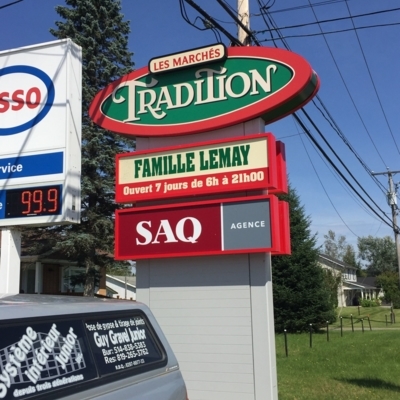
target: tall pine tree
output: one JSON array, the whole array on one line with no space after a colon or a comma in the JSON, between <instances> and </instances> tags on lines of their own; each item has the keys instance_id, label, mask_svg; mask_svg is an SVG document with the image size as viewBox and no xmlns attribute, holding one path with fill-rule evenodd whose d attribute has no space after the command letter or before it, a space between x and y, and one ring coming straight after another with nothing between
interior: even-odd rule
<instances>
[{"instance_id":1,"label":"tall pine tree","mask_svg":"<svg viewBox=\"0 0 400 400\"><path fill-rule=\"evenodd\" d=\"M126 139L100 128L91 121L88 116L89 105L96 93L114 80L131 71L133 67L132 54L128 49L129 22L124 21L119 0L65 0L66 6L57 6L56 11L63 20L56 22L56 28L49 31L58 39L69 38L82 47L83 68L82 78L82 207L81 224L55 228L49 231L41 232L43 238L50 239L42 242L42 251L52 248L64 256L74 260L86 268L84 296L94 295L95 278L100 270L104 274L106 268L115 264L112 256L114 245L114 213L117 206L114 201L115 155L127 150L132 144L127 143Z\"/></svg>"},{"instance_id":2,"label":"tall pine tree","mask_svg":"<svg viewBox=\"0 0 400 400\"><path fill-rule=\"evenodd\" d=\"M316 245L316 235L312 235L310 229L311 219L305 215L304 208L300 203L299 197L294 189L290 186L288 195L280 196L281 199L289 202L290 212L290 222L292 254L288 256L275 256L272 260L275 325L276 332L281 332L285 329L289 332L298 332L308 330L311 323L315 329L325 325L327 321L333 322L335 318L335 302L338 300L333 298L332 292L327 284L325 273L317 262L319 251Z\"/></svg>"}]
</instances>

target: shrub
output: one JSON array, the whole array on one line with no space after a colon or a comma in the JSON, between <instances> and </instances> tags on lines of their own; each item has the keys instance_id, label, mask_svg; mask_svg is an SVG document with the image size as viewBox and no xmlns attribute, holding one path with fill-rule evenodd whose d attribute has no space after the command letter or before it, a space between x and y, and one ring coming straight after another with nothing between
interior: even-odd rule
<instances>
[{"instance_id":1,"label":"shrub","mask_svg":"<svg viewBox=\"0 0 400 400\"><path fill-rule=\"evenodd\" d=\"M380 300L378 299L360 299L360 305L363 307L375 307L380 305Z\"/></svg>"}]
</instances>

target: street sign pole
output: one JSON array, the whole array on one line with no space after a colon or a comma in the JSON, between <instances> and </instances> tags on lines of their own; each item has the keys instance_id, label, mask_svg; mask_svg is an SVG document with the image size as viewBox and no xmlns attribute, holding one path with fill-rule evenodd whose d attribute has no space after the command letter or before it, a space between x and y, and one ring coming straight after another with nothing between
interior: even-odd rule
<instances>
[{"instance_id":1,"label":"street sign pole","mask_svg":"<svg viewBox=\"0 0 400 400\"><path fill-rule=\"evenodd\" d=\"M14 228L3 228L1 231L1 246L0 269L0 294L16 294L20 292L20 266L21 244L21 231Z\"/></svg>"}]
</instances>

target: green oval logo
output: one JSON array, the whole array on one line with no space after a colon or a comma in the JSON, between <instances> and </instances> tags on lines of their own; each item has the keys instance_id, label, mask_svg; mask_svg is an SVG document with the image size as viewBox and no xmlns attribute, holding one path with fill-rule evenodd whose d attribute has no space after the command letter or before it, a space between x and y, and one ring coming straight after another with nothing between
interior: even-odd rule
<instances>
[{"instance_id":1,"label":"green oval logo","mask_svg":"<svg viewBox=\"0 0 400 400\"><path fill-rule=\"evenodd\" d=\"M306 61L299 56L284 50L276 49L242 47L228 49L228 58L208 65L198 65L175 71L171 71L161 74L150 74L146 68L133 72L110 85L97 95L88 112L94 121L105 128L118 132L138 136L149 136L187 134L216 129L261 116L268 122L278 119L300 107L312 98L319 86L319 80Z\"/></svg>"}]
</instances>

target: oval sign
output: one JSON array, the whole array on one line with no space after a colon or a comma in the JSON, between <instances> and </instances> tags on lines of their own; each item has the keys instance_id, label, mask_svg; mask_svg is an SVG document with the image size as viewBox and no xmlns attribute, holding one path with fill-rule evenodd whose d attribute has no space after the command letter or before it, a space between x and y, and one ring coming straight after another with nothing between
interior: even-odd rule
<instances>
[{"instance_id":1,"label":"oval sign","mask_svg":"<svg viewBox=\"0 0 400 400\"><path fill-rule=\"evenodd\" d=\"M55 91L53 83L49 76L41 70L31 66L19 65L7 67L0 69L1 84L0 89L0 136L4 136L16 134L27 130L39 123L48 113L54 101Z\"/></svg>"},{"instance_id":2,"label":"oval sign","mask_svg":"<svg viewBox=\"0 0 400 400\"><path fill-rule=\"evenodd\" d=\"M106 129L126 135L139 136L168 136L193 134L222 128L260 117L267 123L275 121L293 112L310 101L319 89L319 78L305 59L294 53L281 49L261 47L233 47L228 49L227 59L205 65L194 66L161 74L151 74L146 66L122 77L105 88L96 95L89 109L89 115L95 123ZM185 64L185 60L175 54L176 62Z\"/></svg>"}]
</instances>

